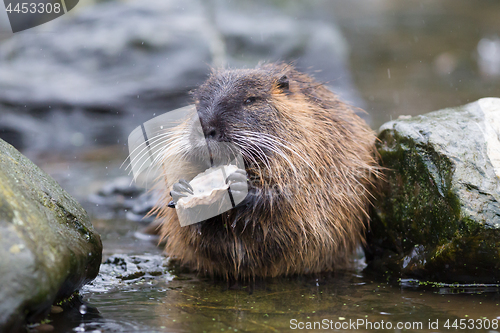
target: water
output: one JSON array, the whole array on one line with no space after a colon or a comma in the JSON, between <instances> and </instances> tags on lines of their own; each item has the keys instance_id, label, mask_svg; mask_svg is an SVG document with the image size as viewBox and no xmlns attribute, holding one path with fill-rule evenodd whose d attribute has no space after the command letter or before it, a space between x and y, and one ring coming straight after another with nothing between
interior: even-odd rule
<instances>
[{"instance_id":1,"label":"water","mask_svg":"<svg viewBox=\"0 0 500 333\"><path fill-rule=\"evenodd\" d=\"M127 291L118 290L114 292L86 294L84 299L99 310L101 318L84 321L87 326L104 330L113 327L121 331L134 330L144 332L207 332L238 331L242 332L287 331L299 322L324 322L326 318L333 329L342 322L365 320L375 323L390 322L396 326L398 322L409 323L427 328L429 322L439 321L442 328L446 320L488 318L493 319L498 316L498 296L493 294L449 294L441 289L416 291L403 289L386 283L376 282L359 273L345 272L336 276L314 278L273 279L255 287L252 295L247 291L248 287L235 290L224 290L225 286L200 279L190 274L177 275L183 279L166 282L163 278L152 280Z\"/></svg>"}]
</instances>

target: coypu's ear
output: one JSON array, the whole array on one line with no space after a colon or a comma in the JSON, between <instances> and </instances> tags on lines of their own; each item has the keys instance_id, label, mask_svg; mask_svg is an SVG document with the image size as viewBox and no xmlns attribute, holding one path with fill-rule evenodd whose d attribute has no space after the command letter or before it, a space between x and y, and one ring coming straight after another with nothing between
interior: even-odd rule
<instances>
[{"instance_id":1,"label":"coypu's ear","mask_svg":"<svg viewBox=\"0 0 500 333\"><path fill-rule=\"evenodd\" d=\"M284 90L288 90L289 88L289 80L287 76L286 75L282 75L277 81L277 87L280 89Z\"/></svg>"}]
</instances>

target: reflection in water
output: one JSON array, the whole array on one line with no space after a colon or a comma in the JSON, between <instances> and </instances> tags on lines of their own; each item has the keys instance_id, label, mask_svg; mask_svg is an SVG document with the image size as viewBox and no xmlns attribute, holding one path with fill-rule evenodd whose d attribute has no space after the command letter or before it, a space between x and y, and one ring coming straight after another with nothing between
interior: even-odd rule
<instances>
[{"instance_id":1,"label":"reflection in water","mask_svg":"<svg viewBox=\"0 0 500 333\"><path fill-rule=\"evenodd\" d=\"M63 312L55 311L50 315L51 319L50 325L54 327L57 332L69 332L73 331L78 332L84 332L102 328L99 322L103 323L103 318L97 308L89 305L78 296L73 298L70 303L72 304L64 306L65 310Z\"/></svg>"}]
</instances>

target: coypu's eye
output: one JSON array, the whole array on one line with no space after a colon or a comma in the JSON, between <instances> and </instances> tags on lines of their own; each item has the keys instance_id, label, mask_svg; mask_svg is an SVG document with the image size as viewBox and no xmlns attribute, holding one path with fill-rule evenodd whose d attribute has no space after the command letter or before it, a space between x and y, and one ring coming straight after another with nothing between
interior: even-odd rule
<instances>
[{"instance_id":1,"label":"coypu's eye","mask_svg":"<svg viewBox=\"0 0 500 333\"><path fill-rule=\"evenodd\" d=\"M251 97L247 98L244 102L245 105L249 105L255 102L258 99L255 97Z\"/></svg>"}]
</instances>

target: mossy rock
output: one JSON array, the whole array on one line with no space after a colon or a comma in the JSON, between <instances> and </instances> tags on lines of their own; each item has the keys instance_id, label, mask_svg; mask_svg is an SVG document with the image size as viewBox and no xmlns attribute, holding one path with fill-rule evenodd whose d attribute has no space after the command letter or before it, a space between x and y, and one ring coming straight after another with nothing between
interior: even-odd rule
<instances>
[{"instance_id":1,"label":"mossy rock","mask_svg":"<svg viewBox=\"0 0 500 333\"><path fill-rule=\"evenodd\" d=\"M82 207L49 176L11 146L0 139L0 332L15 332L27 322L39 320L45 316L54 302L68 297L83 285L96 277L101 262L102 244L99 236L91 225L88 215Z\"/></svg>"},{"instance_id":2,"label":"mossy rock","mask_svg":"<svg viewBox=\"0 0 500 333\"><path fill-rule=\"evenodd\" d=\"M386 182L381 188L380 196L375 205L366 251L370 269L385 274L390 278L415 278L428 281L471 283L500 283L500 98L486 98L464 106L437 111L416 117L407 117L384 124L381 128L377 146L382 166L386 168Z\"/></svg>"}]
</instances>

